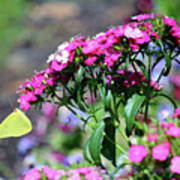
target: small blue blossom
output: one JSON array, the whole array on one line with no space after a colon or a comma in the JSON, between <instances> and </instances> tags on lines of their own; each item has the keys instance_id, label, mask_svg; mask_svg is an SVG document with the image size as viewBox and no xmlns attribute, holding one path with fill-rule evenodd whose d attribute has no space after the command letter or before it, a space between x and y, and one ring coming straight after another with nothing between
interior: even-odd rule
<instances>
[{"instance_id":1,"label":"small blue blossom","mask_svg":"<svg viewBox=\"0 0 180 180\"><path fill-rule=\"evenodd\" d=\"M160 105L160 107L158 108L157 119L161 122L166 121L167 117L171 117L173 113L173 106L172 106L168 104L164 104Z\"/></svg>"}]
</instances>

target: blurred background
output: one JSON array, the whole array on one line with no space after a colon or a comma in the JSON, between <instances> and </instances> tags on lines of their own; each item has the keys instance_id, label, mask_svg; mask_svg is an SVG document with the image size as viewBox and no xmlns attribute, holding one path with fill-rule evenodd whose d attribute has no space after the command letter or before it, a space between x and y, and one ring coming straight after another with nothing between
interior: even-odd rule
<instances>
[{"instance_id":1,"label":"blurred background","mask_svg":"<svg viewBox=\"0 0 180 180\"><path fill-rule=\"evenodd\" d=\"M16 90L21 83L32 76L35 70L39 71L47 66L46 61L49 55L55 51L57 46L64 41L68 40L72 37L78 35L92 36L100 32L104 31L113 26L122 24L129 21L131 16L141 13L159 12L173 17L180 23L179 11L180 7L180 0L165 0L95 0L44 0L1 0L0 3L0 92L0 122L17 106L17 99ZM34 131L28 136L21 138L16 138L0 140L0 178L14 180L29 168L43 163L62 164L69 165L73 162L77 162L83 159L78 150L81 144L79 140L83 138L79 130L80 122L72 123L69 127L57 124L55 120L54 107L48 104L44 104L44 111L40 114L37 109L28 113L34 125ZM178 82L180 75L177 73L172 82L172 88L174 88L171 92L178 99L180 92L180 82ZM161 111L173 111L167 106L161 106ZM68 117L75 119L69 112L65 112L64 119ZM41 157L37 155L40 151Z\"/></svg>"}]
</instances>

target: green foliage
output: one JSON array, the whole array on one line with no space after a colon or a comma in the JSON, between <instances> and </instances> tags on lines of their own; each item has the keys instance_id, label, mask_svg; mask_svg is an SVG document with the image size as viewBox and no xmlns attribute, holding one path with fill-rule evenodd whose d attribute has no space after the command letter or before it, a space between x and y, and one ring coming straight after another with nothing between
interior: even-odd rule
<instances>
[{"instance_id":1,"label":"green foliage","mask_svg":"<svg viewBox=\"0 0 180 180\"><path fill-rule=\"evenodd\" d=\"M180 18L179 13L180 5L180 1L178 0L154 0L156 6L155 11L157 12L161 12L162 14L166 14L166 15L174 18L178 23L179 25L180 23Z\"/></svg>"},{"instance_id":2,"label":"green foliage","mask_svg":"<svg viewBox=\"0 0 180 180\"><path fill-rule=\"evenodd\" d=\"M105 126L104 122L102 120L97 126L97 127L93 133L92 134L90 138L85 145L84 153L82 154L84 154L86 159L88 160L92 159L95 164L99 166L100 164L101 166L100 150L101 152L103 138L103 134ZM90 158L89 156L90 153Z\"/></svg>"},{"instance_id":3,"label":"green foliage","mask_svg":"<svg viewBox=\"0 0 180 180\"><path fill-rule=\"evenodd\" d=\"M54 128L53 131L48 138L49 143L50 142L53 149L58 151L61 150L61 152L67 153L73 149L78 148L80 147L82 138L82 132L80 130L76 130L76 133L70 134L66 134L62 132L58 129Z\"/></svg>"},{"instance_id":4,"label":"green foliage","mask_svg":"<svg viewBox=\"0 0 180 180\"><path fill-rule=\"evenodd\" d=\"M138 112L145 99L145 96L141 96L137 94L135 94L132 96L133 97L129 99L126 106L125 106L126 122L126 127L129 135L130 134L131 134L135 119Z\"/></svg>"}]
</instances>

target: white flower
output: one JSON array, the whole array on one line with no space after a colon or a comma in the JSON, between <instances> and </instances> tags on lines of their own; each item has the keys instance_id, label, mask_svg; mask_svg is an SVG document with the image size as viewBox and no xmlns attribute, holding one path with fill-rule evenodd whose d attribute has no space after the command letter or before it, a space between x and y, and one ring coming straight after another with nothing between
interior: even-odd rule
<instances>
[{"instance_id":1,"label":"white flower","mask_svg":"<svg viewBox=\"0 0 180 180\"><path fill-rule=\"evenodd\" d=\"M134 38L139 38L144 36L141 30L137 28L132 28L129 26L128 25L125 29L124 33L126 37L136 39Z\"/></svg>"},{"instance_id":2,"label":"white flower","mask_svg":"<svg viewBox=\"0 0 180 180\"><path fill-rule=\"evenodd\" d=\"M68 62L69 52L65 50L64 50L60 53L62 54L57 54L56 57L55 57L57 61L62 62L60 63L64 64Z\"/></svg>"},{"instance_id":3,"label":"white flower","mask_svg":"<svg viewBox=\"0 0 180 180\"><path fill-rule=\"evenodd\" d=\"M54 60L55 56L55 54L51 54L48 58L47 62L48 64L52 61Z\"/></svg>"},{"instance_id":4,"label":"white flower","mask_svg":"<svg viewBox=\"0 0 180 180\"><path fill-rule=\"evenodd\" d=\"M58 52L60 52L66 48L69 44L68 42L66 42L62 43L62 44L58 46Z\"/></svg>"},{"instance_id":5,"label":"white flower","mask_svg":"<svg viewBox=\"0 0 180 180\"><path fill-rule=\"evenodd\" d=\"M65 50L64 50L61 52L63 57L66 58L70 57L69 56L69 52Z\"/></svg>"},{"instance_id":6,"label":"white flower","mask_svg":"<svg viewBox=\"0 0 180 180\"><path fill-rule=\"evenodd\" d=\"M100 36L106 34L103 32L101 32L97 34L96 35L94 38L95 39L99 37Z\"/></svg>"},{"instance_id":7,"label":"white flower","mask_svg":"<svg viewBox=\"0 0 180 180\"><path fill-rule=\"evenodd\" d=\"M133 137L130 137L130 142L133 144L137 144L138 143L137 138Z\"/></svg>"}]
</instances>

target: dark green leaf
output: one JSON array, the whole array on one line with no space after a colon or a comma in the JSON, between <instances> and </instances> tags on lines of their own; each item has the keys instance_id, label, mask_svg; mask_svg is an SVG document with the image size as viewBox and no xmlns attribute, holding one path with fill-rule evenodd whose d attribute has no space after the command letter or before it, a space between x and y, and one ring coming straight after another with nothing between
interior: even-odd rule
<instances>
[{"instance_id":1,"label":"dark green leaf","mask_svg":"<svg viewBox=\"0 0 180 180\"><path fill-rule=\"evenodd\" d=\"M105 103L104 101L105 104L105 108L109 108L111 105L111 92L112 91L108 90L107 95L105 97Z\"/></svg>"},{"instance_id":2,"label":"dark green leaf","mask_svg":"<svg viewBox=\"0 0 180 180\"><path fill-rule=\"evenodd\" d=\"M85 69L86 68L82 67L78 70L77 75L77 82L80 83L83 77L85 70Z\"/></svg>"},{"instance_id":3,"label":"dark green leaf","mask_svg":"<svg viewBox=\"0 0 180 180\"><path fill-rule=\"evenodd\" d=\"M100 84L99 83L98 88L102 99L104 102L106 94L105 93L105 89L102 84Z\"/></svg>"},{"instance_id":4,"label":"dark green leaf","mask_svg":"<svg viewBox=\"0 0 180 180\"><path fill-rule=\"evenodd\" d=\"M137 94L133 95L129 100L128 98L128 101L125 107L126 123L126 127L128 132L131 133L134 123L135 119L139 109L143 103L145 99L145 96L141 96Z\"/></svg>"},{"instance_id":5,"label":"dark green leaf","mask_svg":"<svg viewBox=\"0 0 180 180\"><path fill-rule=\"evenodd\" d=\"M104 122L102 120L98 125L96 129L93 133L90 139L89 146L89 150L90 154L96 165L101 165L100 152L102 147L103 135L104 130L105 126Z\"/></svg>"},{"instance_id":6,"label":"dark green leaf","mask_svg":"<svg viewBox=\"0 0 180 180\"><path fill-rule=\"evenodd\" d=\"M164 52L165 59L166 63L166 71L164 72L164 76L167 76L169 74L171 67L171 60L169 56L168 57L167 53Z\"/></svg>"},{"instance_id":7,"label":"dark green leaf","mask_svg":"<svg viewBox=\"0 0 180 180\"><path fill-rule=\"evenodd\" d=\"M84 159L91 163L92 161L91 157L90 156L89 149L89 145L91 140L91 136L86 142L84 146L83 153Z\"/></svg>"}]
</instances>

